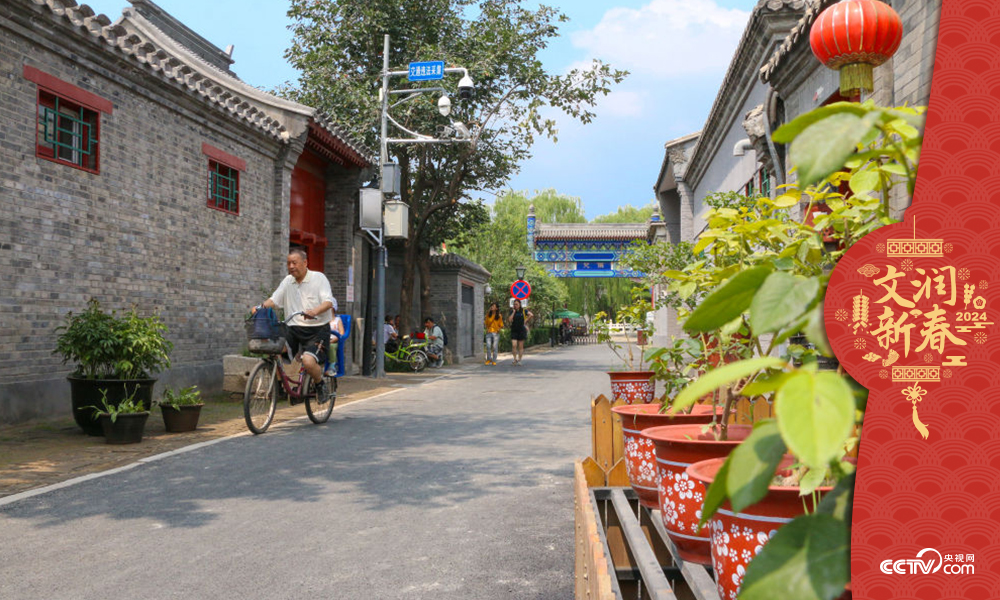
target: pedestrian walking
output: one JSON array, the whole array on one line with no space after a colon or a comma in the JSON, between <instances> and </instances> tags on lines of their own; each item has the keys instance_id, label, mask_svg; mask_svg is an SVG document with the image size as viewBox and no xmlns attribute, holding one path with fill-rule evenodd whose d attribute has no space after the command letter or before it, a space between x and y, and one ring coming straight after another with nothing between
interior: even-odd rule
<instances>
[{"instance_id":1,"label":"pedestrian walking","mask_svg":"<svg viewBox=\"0 0 1000 600\"><path fill-rule=\"evenodd\" d=\"M535 316L528 310L523 309L520 300L515 299L513 306L507 319L511 334L513 361L513 365L518 365L523 358L524 348L524 344L528 334L527 324Z\"/></svg>"},{"instance_id":2,"label":"pedestrian walking","mask_svg":"<svg viewBox=\"0 0 1000 600\"><path fill-rule=\"evenodd\" d=\"M491 303L484 322L486 332L485 336L486 344L486 352L485 365L496 365L497 356L500 332L504 324L497 302Z\"/></svg>"}]
</instances>

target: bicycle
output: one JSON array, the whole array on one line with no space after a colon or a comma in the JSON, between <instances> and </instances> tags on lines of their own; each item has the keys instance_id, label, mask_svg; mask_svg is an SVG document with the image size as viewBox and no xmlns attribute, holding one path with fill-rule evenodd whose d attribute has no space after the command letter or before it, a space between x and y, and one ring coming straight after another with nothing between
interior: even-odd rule
<instances>
[{"instance_id":1,"label":"bicycle","mask_svg":"<svg viewBox=\"0 0 1000 600\"><path fill-rule=\"evenodd\" d=\"M398 345L396 350L392 352L386 350L384 354L386 358L390 358L398 362L409 364L411 368L415 372L421 372L427 365L429 361L428 357L424 350L428 345L427 341L421 342L413 342L409 336L403 336ZM376 355L376 351L373 347L372 354L372 364L374 364Z\"/></svg>"},{"instance_id":2,"label":"bicycle","mask_svg":"<svg viewBox=\"0 0 1000 600\"><path fill-rule=\"evenodd\" d=\"M288 324L296 316L304 313L296 312L285 321L272 324L275 332L267 339L253 339L253 317L247 319L247 330L250 337L249 346L252 353L265 355L250 372L244 394L244 415L247 426L255 434L262 434L269 428L274 416L279 392L276 384L280 382L281 389L289 400L304 400L307 415L313 423L320 424L328 420L333 409L337 395L337 378L326 374L330 364L324 365L324 381L325 397L317 398L311 378L300 361L298 379L292 380L284 370L281 355L285 352L291 364L300 359L301 352L293 358L286 342Z\"/></svg>"}]
</instances>

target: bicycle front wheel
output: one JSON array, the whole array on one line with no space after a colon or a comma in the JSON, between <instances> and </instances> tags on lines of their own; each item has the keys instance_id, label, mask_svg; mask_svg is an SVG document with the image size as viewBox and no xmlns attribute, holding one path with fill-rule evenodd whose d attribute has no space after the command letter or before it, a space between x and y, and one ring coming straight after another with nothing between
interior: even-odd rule
<instances>
[{"instance_id":1,"label":"bicycle front wheel","mask_svg":"<svg viewBox=\"0 0 1000 600\"><path fill-rule=\"evenodd\" d=\"M247 427L255 434L262 434L267 430L273 419L276 407L276 381L274 368L278 368L276 364L266 361L261 361L251 371L248 379L244 397L244 414Z\"/></svg>"},{"instance_id":2,"label":"bicycle front wheel","mask_svg":"<svg viewBox=\"0 0 1000 600\"><path fill-rule=\"evenodd\" d=\"M427 365L428 359L425 353L421 350L417 350L412 352L409 363L414 372L421 372Z\"/></svg>"},{"instance_id":3,"label":"bicycle front wheel","mask_svg":"<svg viewBox=\"0 0 1000 600\"><path fill-rule=\"evenodd\" d=\"M337 378L325 375L323 376L324 388L324 392L323 397L318 397L315 393L306 398L306 411L308 416L313 423L320 424L327 421L333 409L337 394Z\"/></svg>"}]
</instances>

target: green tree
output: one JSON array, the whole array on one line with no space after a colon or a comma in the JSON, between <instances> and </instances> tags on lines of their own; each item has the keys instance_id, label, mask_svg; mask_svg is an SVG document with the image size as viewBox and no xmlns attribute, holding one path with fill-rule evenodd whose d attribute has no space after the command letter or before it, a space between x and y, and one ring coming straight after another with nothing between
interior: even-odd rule
<instances>
[{"instance_id":1,"label":"green tree","mask_svg":"<svg viewBox=\"0 0 1000 600\"><path fill-rule=\"evenodd\" d=\"M516 278L515 267L524 265L528 270L526 276L532 286L531 305L537 315L542 315L536 307L546 311L552 307L562 306L568 299L566 282L550 275L533 259L527 244L526 229L527 218L531 205L535 207L536 221L546 223L564 222L581 223L586 221L580 199L560 194L550 188L529 198L525 192L508 192L499 196L490 211L490 222L462 238L453 238L448 247L456 250L485 267L492 275L490 282L493 292L488 301L494 301L503 306L509 297L509 287Z\"/></svg>"},{"instance_id":2,"label":"green tree","mask_svg":"<svg viewBox=\"0 0 1000 600\"><path fill-rule=\"evenodd\" d=\"M277 91L288 97L328 111L372 147L378 147L380 115L378 95L381 84L383 37L390 34L390 70L400 70L409 62L432 58L468 68L476 84L473 98L454 101L454 118L467 124L474 132L473 143L390 145L390 157L399 164L403 182L401 199L410 206L409 238L405 243L404 271L400 289L400 306L411 306L415 272L429 261L428 223L434 215L470 198L475 190L501 189L528 156L537 136L557 138L556 122L550 116L554 108L585 124L593 120L595 101L627 74L598 61L560 76L547 73L538 55L558 33L558 25L568 19L556 9L544 5L532 10L504 0L292 0L289 15L292 19L293 42L285 56L302 74L297 86L287 84ZM410 130L429 133L446 123L436 110L434 94L419 94L392 113L399 123ZM421 308L428 310L429 296L421 294ZM447 79L441 84L452 87L456 83Z\"/></svg>"},{"instance_id":3,"label":"green tree","mask_svg":"<svg viewBox=\"0 0 1000 600\"><path fill-rule=\"evenodd\" d=\"M615 212L597 216L593 219L593 223L647 223L656 209L655 201L643 207L636 207L630 205L619 206Z\"/></svg>"}]
</instances>

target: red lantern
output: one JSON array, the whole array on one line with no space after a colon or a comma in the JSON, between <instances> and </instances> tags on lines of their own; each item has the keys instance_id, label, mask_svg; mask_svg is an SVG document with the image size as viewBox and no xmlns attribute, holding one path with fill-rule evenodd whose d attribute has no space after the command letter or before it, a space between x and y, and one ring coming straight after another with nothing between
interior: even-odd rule
<instances>
[{"instance_id":1,"label":"red lantern","mask_svg":"<svg viewBox=\"0 0 1000 600\"><path fill-rule=\"evenodd\" d=\"M826 66L840 71L840 91L843 96L855 96L862 88L870 92L873 88L873 68L887 61L899 47L903 33L900 17L891 7L879 0L842 0L823 11L812 26L810 34L810 45L815 56Z\"/></svg>"}]
</instances>

